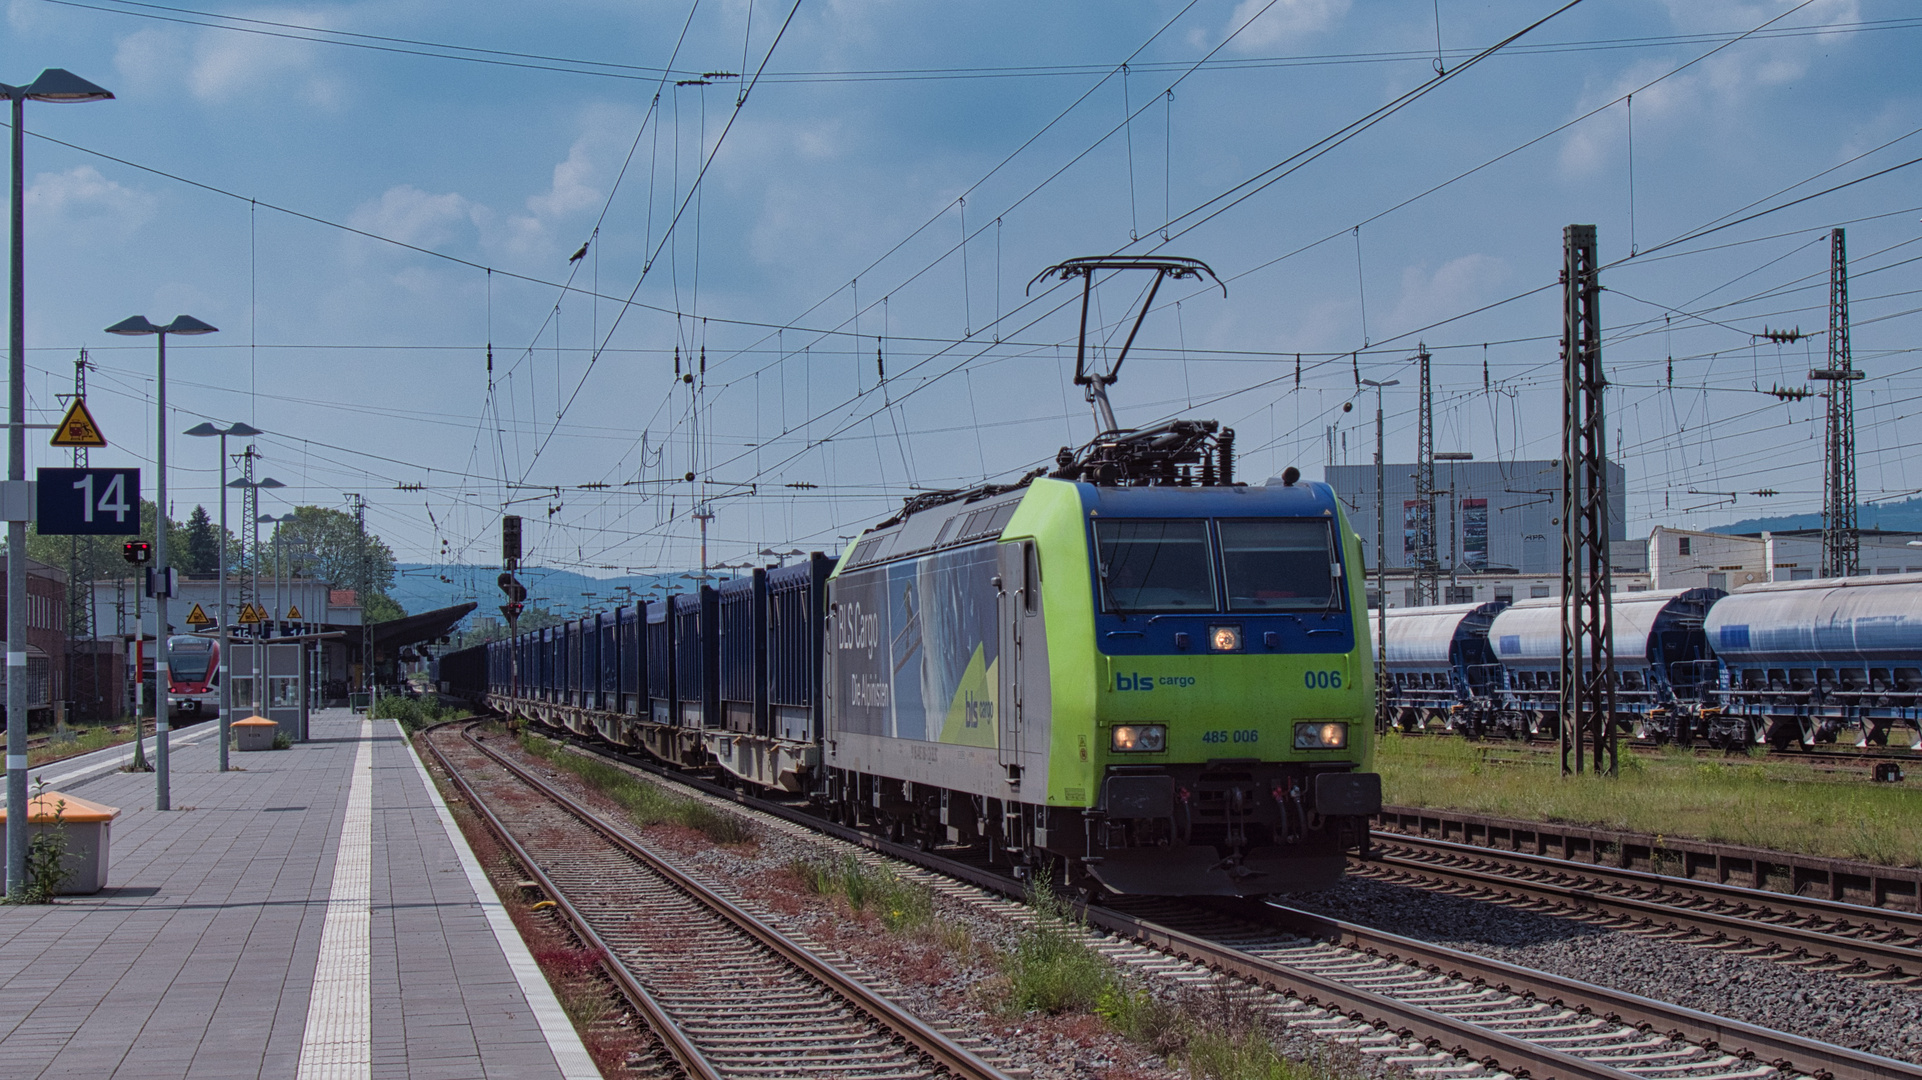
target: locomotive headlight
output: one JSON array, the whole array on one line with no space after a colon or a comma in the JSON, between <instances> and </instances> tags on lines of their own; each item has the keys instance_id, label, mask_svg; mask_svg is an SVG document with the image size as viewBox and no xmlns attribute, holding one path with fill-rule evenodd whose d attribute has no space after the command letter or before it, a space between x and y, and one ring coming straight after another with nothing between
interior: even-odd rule
<instances>
[{"instance_id":1,"label":"locomotive headlight","mask_svg":"<svg viewBox=\"0 0 1922 1080\"><path fill-rule=\"evenodd\" d=\"M1242 650L1242 634L1239 626L1223 625L1209 627L1210 646L1214 651L1225 652L1234 652Z\"/></svg>"},{"instance_id":2,"label":"locomotive headlight","mask_svg":"<svg viewBox=\"0 0 1922 1080\"><path fill-rule=\"evenodd\" d=\"M1308 721L1296 723L1294 729L1294 749L1340 749L1346 747L1348 740L1348 724L1341 722Z\"/></svg>"},{"instance_id":3,"label":"locomotive headlight","mask_svg":"<svg viewBox=\"0 0 1922 1080\"><path fill-rule=\"evenodd\" d=\"M1111 743L1113 750L1120 752L1163 752L1166 748L1166 726L1159 724L1141 725L1117 725L1111 729Z\"/></svg>"}]
</instances>

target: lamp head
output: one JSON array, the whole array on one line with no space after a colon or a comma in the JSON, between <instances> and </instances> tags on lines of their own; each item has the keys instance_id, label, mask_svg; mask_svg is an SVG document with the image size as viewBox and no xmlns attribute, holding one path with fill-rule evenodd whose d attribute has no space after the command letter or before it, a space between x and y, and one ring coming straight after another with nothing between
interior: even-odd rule
<instances>
[{"instance_id":1,"label":"lamp head","mask_svg":"<svg viewBox=\"0 0 1922 1080\"><path fill-rule=\"evenodd\" d=\"M30 100L65 103L110 100L115 97L111 92L65 70L57 69L45 69L30 85L11 89L7 97L22 97Z\"/></svg>"},{"instance_id":2,"label":"lamp head","mask_svg":"<svg viewBox=\"0 0 1922 1080\"><path fill-rule=\"evenodd\" d=\"M204 421L187 430L182 434L193 436L214 436L228 434L209 422Z\"/></svg>"},{"instance_id":3,"label":"lamp head","mask_svg":"<svg viewBox=\"0 0 1922 1080\"><path fill-rule=\"evenodd\" d=\"M166 333L185 336L199 335L217 332L217 328L189 315L177 315L171 323L162 329Z\"/></svg>"},{"instance_id":4,"label":"lamp head","mask_svg":"<svg viewBox=\"0 0 1922 1080\"><path fill-rule=\"evenodd\" d=\"M106 332L124 336L140 336L161 333L163 329L155 325L144 316L133 316L106 328Z\"/></svg>"}]
</instances>

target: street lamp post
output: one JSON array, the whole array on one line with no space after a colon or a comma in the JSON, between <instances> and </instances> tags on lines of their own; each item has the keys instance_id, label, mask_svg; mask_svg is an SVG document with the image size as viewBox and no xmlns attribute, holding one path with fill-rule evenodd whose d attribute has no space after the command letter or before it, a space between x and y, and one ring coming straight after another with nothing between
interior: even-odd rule
<instances>
[{"instance_id":1,"label":"street lamp post","mask_svg":"<svg viewBox=\"0 0 1922 1080\"><path fill-rule=\"evenodd\" d=\"M1436 452L1433 456L1436 461L1447 461L1449 466L1450 526L1450 589L1458 588L1458 573L1460 553L1460 524L1456 515L1461 504L1456 481L1455 467L1457 462L1472 461L1474 456L1472 452L1459 451L1455 452Z\"/></svg>"},{"instance_id":2,"label":"street lamp post","mask_svg":"<svg viewBox=\"0 0 1922 1080\"><path fill-rule=\"evenodd\" d=\"M1385 724L1386 679L1385 647L1385 615L1387 604L1385 581L1386 554L1385 537L1385 449L1383 391L1386 387L1399 385L1399 380L1380 381L1364 379L1360 383L1374 388L1377 393L1377 444L1375 455L1377 478L1377 543L1376 556L1378 601L1377 607L1376 662L1377 729Z\"/></svg>"},{"instance_id":3,"label":"street lamp post","mask_svg":"<svg viewBox=\"0 0 1922 1080\"><path fill-rule=\"evenodd\" d=\"M9 894L25 884L29 835L27 719L27 606L26 577L24 291L24 198L23 165L24 103L28 100L48 102L83 102L113 99L114 94L62 69L46 69L31 83L21 87L0 83L0 95L11 103L11 200L8 485L12 498L8 499L6 655L7 788L6 883Z\"/></svg>"},{"instance_id":4,"label":"street lamp post","mask_svg":"<svg viewBox=\"0 0 1922 1080\"><path fill-rule=\"evenodd\" d=\"M271 628L268 637L278 637L285 609L281 589L281 572L282 560L280 523L298 520L293 512L278 516L269 514L257 515L256 523L271 523L275 525L273 532L274 563L273 580L275 606L269 624ZM268 699L267 704L271 709L276 703ZM298 737L305 739L304 729ZM264 686L271 686L270 679Z\"/></svg>"},{"instance_id":5,"label":"street lamp post","mask_svg":"<svg viewBox=\"0 0 1922 1080\"><path fill-rule=\"evenodd\" d=\"M193 336L216 332L216 328L191 316L178 315L167 326L157 326L143 316L133 316L107 328L106 332L124 336L157 336L157 391L156 515L153 569L156 605L156 811L170 810L169 741L169 710L168 602L171 592L167 547L166 364L165 342L168 335Z\"/></svg>"},{"instance_id":6,"label":"street lamp post","mask_svg":"<svg viewBox=\"0 0 1922 1080\"><path fill-rule=\"evenodd\" d=\"M253 661L253 673L250 678L251 694L251 706L257 713L264 701L265 655L260 646L260 624L256 622L250 632ZM230 482L225 486L252 491L252 508L257 511L260 490L282 488L284 484L270 477L255 481L244 475ZM258 602L259 588L258 572L260 557L258 531L258 520L250 524L250 547L249 566L251 577L251 594ZM248 466L251 471L251 458Z\"/></svg>"},{"instance_id":7,"label":"street lamp post","mask_svg":"<svg viewBox=\"0 0 1922 1080\"><path fill-rule=\"evenodd\" d=\"M232 700L230 672L231 630L227 586L227 575L229 563L227 509L227 465L226 440L227 436L246 437L262 434L260 430L239 421L226 428L220 428L208 421L186 430L186 435L219 438L220 475L221 491L219 514L220 544L218 575L219 664L218 677L221 685L220 702L219 772L228 771Z\"/></svg>"}]
</instances>

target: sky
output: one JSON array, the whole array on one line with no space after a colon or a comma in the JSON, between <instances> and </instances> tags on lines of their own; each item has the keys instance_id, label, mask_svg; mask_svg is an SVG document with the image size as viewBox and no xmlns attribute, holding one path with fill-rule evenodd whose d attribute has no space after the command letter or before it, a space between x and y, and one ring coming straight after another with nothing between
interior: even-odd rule
<instances>
[{"instance_id":1,"label":"sky","mask_svg":"<svg viewBox=\"0 0 1922 1080\"><path fill-rule=\"evenodd\" d=\"M1126 252L1201 258L1221 279L1166 284L1111 394L1124 426L1190 415L1236 428L1242 477L1372 460L1374 395L1358 379L1400 380L1383 395L1389 461L1414 459L1417 342L1432 350L1436 447L1488 458L1553 458L1559 440L1562 229L1572 222L1598 226L1610 448L1628 473L1629 533L1821 508L1824 403L1774 397L1826 363L1830 229L1847 228L1862 499L1913 495L1922 242L1922 12L1899 0L1160 0L1124 5L785 0L505 3L423 0L184 7L110 0L7 0L0 81L62 66L115 92L111 103L26 105L26 382L33 422L56 420L86 349L90 406L111 444L93 465L140 465L152 496L154 345L101 332L128 315L195 315L221 332L169 346L170 504L176 517L219 498L214 441L174 436L205 419L259 426L257 473L283 482L262 511L366 497L369 523L405 562L494 564L502 512L525 516L528 561L601 575L766 561L768 552L836 549L917 491L1012 480L1095 434L1073 377L1079 293L1036 275L1069 257ZM1095 290L1090 361L1111 364L1149 278L1134 274ZM30 466L69 463L31 436Z\"/></svg>"}]
</instances>

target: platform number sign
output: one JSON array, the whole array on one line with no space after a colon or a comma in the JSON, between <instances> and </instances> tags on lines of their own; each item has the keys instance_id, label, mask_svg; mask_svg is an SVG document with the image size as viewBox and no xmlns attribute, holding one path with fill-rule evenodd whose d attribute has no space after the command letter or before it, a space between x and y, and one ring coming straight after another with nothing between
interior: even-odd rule
<instances>
[{"instance_id":1,"label":"platform number sign","mask_svg":"<svg viewBox=\"0 0 1922 1080\"><path fill-rule=\"evenodd\" d=\"M42 468L37 471L37 528L42 535L138 535L141 529L140 470L136 468Z\"/></svg>"}]
</instances>

